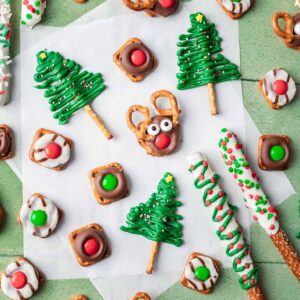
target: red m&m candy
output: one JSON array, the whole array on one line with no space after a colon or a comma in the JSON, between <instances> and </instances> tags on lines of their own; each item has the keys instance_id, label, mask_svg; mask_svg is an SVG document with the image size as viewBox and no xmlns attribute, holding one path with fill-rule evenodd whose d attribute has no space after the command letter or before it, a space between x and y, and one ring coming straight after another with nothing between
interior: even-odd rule
<instances>
[{"instance_id":1,"label":"red m&m candy","mask_svg":"<svg viewBox=\"0 0 300 300\"><path fill-rule=\"evenodd\" d=\"M273 89L276 94L281 95L285 95L288 89L288 83L286 81L282 80L276 80L273 84Z\"/></svg>"},{"instance_id":2,"label":"red m&m candy","mask_svg":"<svg viewBox=\"0 0 300 300\"><path fill-rule=\"evenodd\" d=\"M85 253L89 256L95 255L99 250L100 246L98 241L96 239L92 238L89 238L84 244L83 248Z\"/></svg>"},{"instance_id":3,"label":"red m&m candy","mask_svg":"<svg viewBox=\"0 0 300 300\"><path fill-rule=\"evenodd\" d=\"M169 136L163 133L162 133L158 135L155 141L155 146L160 149L164 149L168 147L170 144L171 140Z\"/></svg>"},{"instance_id":4,"label":"red m&m candy","mask_svg":"<svg viewBox=\"0 0 300 300\"><path fill-rule=\"evenodd\" d=\"M59 157L61 155L62 151L62 150L61 146L54 142L50 142L45 148L45 153L47 157L47 158L51 159L55 159Z\"/></svg>"},{"instance_id":5,"label":"red m&m candy","mask_svg":"<svg viewBox=\"0 0 300 300\"><path fill-rule=\"evenodd\" d=\"M143 51L139 49L137 49L132 52L130 56L130 60L133 65L137 67L144 65L147 59L146 53Z\"/></svg>"},{"instance_id":6,"label":"red m&m candy","mask_svg":"<svg viewBox=\"0 0 300 300\"><path fill-rule=\"evenodd\" d=\"M23 272L19 271L13 274L10 279L11 283L12 286L16 289L22 289L27 283L27 277Z\"/></svg>"},{"instance_id":7,"label":"red m&m candy","mask_svg":"<svg viewBox=\"0 0 300 300\"><path fill-rule=\"evenodd\" d=\"M160 3L162 7L166 8L170 8L174 6L175 4L175 0L159 0L159 4Z\"/></svg>"}]
</instances>

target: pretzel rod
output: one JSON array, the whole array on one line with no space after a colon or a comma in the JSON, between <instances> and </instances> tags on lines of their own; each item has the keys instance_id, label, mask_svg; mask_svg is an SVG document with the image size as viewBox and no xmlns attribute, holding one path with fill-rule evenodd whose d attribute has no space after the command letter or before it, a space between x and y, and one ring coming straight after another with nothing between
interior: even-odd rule
<instances>
[{"instance_id":1,"label":"pretzel rod","mask_svg":"<svg viewBox=\"0 0 300 300\"><path fill-rule=\"evenodd\" d=\"M85 110L94 122L103 133L106 137L109 140L113 138L113 136L109 130L107 128L103 122L100 118L94 111L90 105L88 104L89 105L85 105L84 108Z\"/></svg>"},{"instance_id":2,"label":"pretzel rod","mask_svg":"<svg viewBox=\"0 0 300 300\"><path fill-rule=\"evenodd\" d=\"M213 83L209 83L207 84L208 90L209 100L211 112L211 116L212 114L213 116L218 114L216 102L216 97L215 92L214 85Z\"/></svg>"},{"instance_id":3,"label":"pretzel rod","mask_svg":"<svg viewBox=\"0 0 300 300\"><path fill-rule=\"evenodd\" d=\"M10 79L11 75L9 66L12 62L9 54L10 50L11 26L10 21L11 15L10 0L0 0L0 22L1 26L0 31L0 106L7 104L9 100L9 89Z\"/></svg>"},{"instance_id":4,"label":"pretzel rod","mask_svg":"<svg viewBox=\"0 0 300 300\"><path fill-rule=\"evenodd\" d=\"M242 234L242 229L234 217L237 208L228 202L227 195L219 186L220 176L214 172L210 167L207 160L202 157L200 153L196 153L188 157L190 165L189 171L193 174L195 188L200 190L202 196L202 200L205 207L210 213L212 217L212 223L215 227L218 238L222 241L226 249L227 256L231 259L233 269L240 276L239 281L241 287L248 292L250 299L263 299L262 294L257 284L257 269L250 256L249 250L249 246Z\"/></svg>"},{"instance_id":5,"label":"pretzel rod","mask_svg":"<svg viewBox=\"0 0 300 300\"><path fill-rule=\"evenodd\" d=\"M147 274L152 274L154 267L156 258L158 253L159 247L159 242L155 241L152 243L152 247L150 256L146 271Z\"/></svg>"},{"instance_id":6,"label":"pretzel rod","mask_svg":"<svg viewBox=\"0 0 300 300\"><path fill-rule=\"evenodd\" d=\"M259 179L256 173L252 171L249 163L244 153L243 147L239 142L235 134L224 128L221 130L219 144L223 159L225 163L228 167L228 171L233 174L233 176L244 194L244 199L246 207L250 210L253 215L254 220L259 222L261 226L267 233L270 237L285 261L298 280L300 280L300 260L298 254L289 241L285 233L280 227L278 220L278 211L273 207L271 205L259 182L258 181Z\"/></svg>"}]
</instances>

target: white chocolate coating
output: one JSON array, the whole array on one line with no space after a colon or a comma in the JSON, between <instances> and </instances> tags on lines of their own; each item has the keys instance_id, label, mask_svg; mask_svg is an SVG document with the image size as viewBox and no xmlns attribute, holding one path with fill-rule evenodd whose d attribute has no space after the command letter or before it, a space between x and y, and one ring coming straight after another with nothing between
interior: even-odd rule
<instances>
[{"instance_id":1,"label":"white chocolate coating","mask_svg":"<svg viewBox=\"0 0 300 300\"><path fill-rule=\"evenodd\" d=\"M300 22L297 22L294 27L294 32L296 35L300 35Z\"/></svg>"},{"instance_id":2,"label":"white chocolate coating","mask_svg":"<svg viewBox=\"0 0 300 300\"><path fill-rule=\"evenodd\" d=\"M278 68L268 72L264 77L263 82L263 91L267 97L272 103L276 104L281 107L289 103L295 98L296 92L296 86L295 82L291 76L284 70L282 68ZM273 89L273 85L276 80L282 80L288 83L288 89L285 95L278 95Z\"/></svg>"},{"instance_id":3,"label":"white chocolate coating","mask_svg":"<svg viewBox=\"0 0 300 300\"><path fill-rule=\"evenodd\" d=\"M237 14L243 13L247 11L251 6L252 4L252 0L242 0L238 2L235 2L231 0L222 0L222 3L225 8L232 13Z\"/></svg>"},{"instance_id":4,"label":"white chocolate coating","mask_svg":"<svg viewBox=\"0 0 300 300\"><path fill-rule=\"evenodd\" d=\"M219 145L224 162L228 167L228 169L232 169L233 176L239 186L244 194L244 199L246 206L252 214L255 221L258 221L259 223L269 235L273 235L277 233L279 229L279 223L277 217L277 213L276 209L272 207L267 197L258 181L258 177L251 167L248 162L234 133L229 131L223 132L223 129L220 133L220 143L224 143L224 147ZM240 164L237 168L235 162ZM230 157L234 158L233 162Z\"/></svg>"},{"instance_id":5,"label":"white chocolate coating","mask_svg":"<svg viewBox=\"0 0 300 300\"><path fill-rule=\"evenodd\" d=\"M39 139L34 142L34 157L36 161L40 164L48 168L54 168L63 165L69 161L70 157L71 151L70 147L65 138L60 135L56 134L46 134L42 136ZM47 145L52 142L54 142L60 145L62 151L60 156L58 158L54 159L47 158L47 157L44 150Z\"/></svg>"},{"instance_id":6,"label":"white chocolate coating","mask_svg":"<svg viewBox=\"0 0 300 300\"><path fill-rule=\"evenodd\" d=\"M29 298L38 290L39 286L39 279L37 271L33 265L23 259L20 259L15 262L8 265L5 271L1 276L1 288L4 294L9 298L13 300L20 300ZM11 284L10 278L14 273L19 271L22 272L26 275L27 279L27 284L23 288L19 289L15 289Z\"/></svg>"},{"instance_id":7,"label":"white chocolate coating","mask_svg":"<svg viewBox=\"0 0 300 300\"><path fill-rule=\"evenodd\" d=\"M46 0L38 0L40 1L32 0L22 0L21 25L22 24L27 26L31 28L32 28L41 21L43 15L46 8ZM30 10L29 7L33 7L33 10Z\"/></svg>"},{"instance_id":8,"label":"white chocolate coating","mask_svg":"<svg viewBox=\"0 0 300 300\"><path fill-rule=\"evenodd\" d=\"M9 87L11 75L9 65L11 64L11 60L9 54L10 41L11 33L11 27L10 20L11 16L10 1L8 0L0 0L0 25L3 27L0 31L0 37L1 35L0 42L0 106L7 104L9 100Z\"/></svg>"},{"instance_id":9,"label":"white chocolate coating","mask_svg":"<svg viewBox=\"0 0 300 300\"><path fill-rule=\"evenodd\" d=\"M33 195L27 202L23 204L20 213L19 217L22 224L26 230L33 235L38 236L43 238L48 236L54 231L57 226L59 219L59 213L58 209L55 205L50 199L36 195ZM44 210L47 215L47 223L43 226L37 227L32 224L30 219L31 215L34 210Z\"/></svg>"}]
</instances>

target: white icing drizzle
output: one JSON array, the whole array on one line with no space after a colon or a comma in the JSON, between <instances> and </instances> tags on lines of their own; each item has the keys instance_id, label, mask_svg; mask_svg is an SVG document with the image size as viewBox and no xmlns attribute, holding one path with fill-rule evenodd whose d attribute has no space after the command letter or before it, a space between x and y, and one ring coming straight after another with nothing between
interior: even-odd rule
<instances>
[{"instance_id":1,"label":"white icing drizzle","mask_svg":"<svg viewBox=\"0 0 300 300\"><path fill-rule=\"evenodd\" d=\"M237 14L243 13L245 12L251 7L253 0L242 0L238 1L226 0L222 0L222 3L225 8L232 13Z\"/></svg>"},{"instance_id":2,"label":"white icing drizzle","mask_svg":"<svg viewBox=\"0 0 300 300\"><path fill-rule=\"evenodd\" d=\"M9 52L10 45L11 29L10 19L11 17L10 0L0 0L0 106L7 104L9 100L9 83L11 75L9 66L11 63Z\"/></svg>"},{"instance_id":3,"label":"white icing drizzle","mask_svg":"<svg viewBox=\"0 0 300 300\"><path fill-rule=\"evenodd\" d=\"M264 77L263 84L263 90L265 94L272 103L276 104L281 107L287 104L292 101L295 97L296 93L296 85L294 80L285 70L281 68L277 68L268 72ZM288 89L286 94L282 95L278 95L273 89L273 85L276 80L282 80L288 83Z\"/></svg>"},{"instance_id":4,"label":"white icing drizzle","mask_svg":"<svg viewBox=\"0 0 300 300\"><path fill-rule=\"evenodd\" d=\"M36 161L40 164L48 168L54 168L63 165L69 161L71 149L65 138L60 135L56 134L45 134L35 141L33 149L34 149L34 157ZM47 158L44 149L50 142L54 142L60 145L62 151L60 156L58 158L54 159ZM56 136L55 140L54 141L54 136Z\"/></svg>"},{"instance_id":5,"label":"white icing drizzle","mask_svg":"<svg viewBox=\"0 0 300 300\"><path fill-rule=\"evenodd\" d=\"M27 231L32 234L43 238L46 237L54 231L58 223L59 219L59 212L55 204L49 199L44 197L42 198L34 194L27 202L23 204L20 213L20 220L22 224ZM34 210L42 210L46 212L47 216L47 222L44 226L38 227L34 226L30 221L31 215Z\"/></svg>"},{"instance_id":6,"label":"white icing drizzle","mask_svg":"<svg viewBox=\"0 0 300 300\"><path fill-rule=\"evenodd\" d=\"M259 223L269 235L273 235L277 233L279 229L279 223L277 217L277 213L276 209L272 207L258 180L258 176L253 171L244 154L240 146L238 148L239 143L234 133L229 131L224 132L220 131L220 143L224 142L227 145L220 147L223 159L228 168L236 168L238 169L238 172L233 172L234 178L244 194L244 199L246 207L250 210L253 215L254 220L259 222ZM239 162L240 166L238 168L235 166L234 162L231 161L230 157L234 157L236 162ZM246 163L247 167L243 167L243 163ZM228 153L228 149L230 149L230 154ZM253 187L249 186L253 183Z\"/></svg>"},{"instance_id":7,"label":"white icing drizzle","mask_svg":"<svg viewBox=\"0 0 300 300\"><path fill-rule=\"evenodd\" d=\"M34 266L22 258L10 264L9 264L4 272L1 277L1 288L4 294L9 298L13 300L18 300L27 299L31 297L38 289L39 285L39 280L37 271ZM14 273L19 271L22 272L26 275L27 279L27 284L23 288L19 289L15 289L11 284L10 278Z\"/></svg>"},{"instance_id":8,"label":"white icing drizzle","mask_svg":"<svg viewBox=\"0 0 300 300\"><path fill-rule=\"evenodd\" d=\"M184 272L184 276L186 280L188 285L192 288L196 287L198 291L206 290L212 288L215 284L218 279L219 275L219 269L212 259L206 256L200 255L189 260L185 268ZM207 280L203 281L199 280L196 276L195 278L194 272L199 266L204 266L208 268L210 272L210 276Z\"/></svg>"},{"instance_id":9,"label":"white icing drizzle","mask_svg":"<svg viewBox=\"0 0 300 300\"><path fill-rule=\"evenodd\" d=\"M46 8L46 0L22 0L22 1L21 24L29 27L32 28L41 21L43 15Z\"/></svg>"}]
</instances>

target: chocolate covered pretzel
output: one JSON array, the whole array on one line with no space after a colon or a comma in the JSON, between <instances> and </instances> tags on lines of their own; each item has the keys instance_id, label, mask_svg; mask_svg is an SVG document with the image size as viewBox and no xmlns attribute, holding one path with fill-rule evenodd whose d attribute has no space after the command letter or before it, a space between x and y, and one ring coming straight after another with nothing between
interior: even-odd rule
<instances>
[{"instance_id":1,"label":"chocolate covered pretzel","mask_svg":"<svg viewBox=\"0 0 300 300\"><path fill-rule=\"evenodd\" d=\"M133 300L151 300L151 297L146 293L142 292L138 292L135 296L130 299Z\"/></svg>"},{"instance_id":2,"label":"chocolate covered pretzel","mask_svg":"<svg viewBox=\"0 0 300 300\"><path fill-rule=\"evenodd\" d=\"M175 151L180 140L180 128L179 121L181 112L178 107L177 101L174 95L168 91L164 90L159 90L161 91L154 92L151 96L150 102L157 114L156 116L150 116L149 108L138 105L134 105L130 107L127 113L127 123L132 132L135 134L139 144L146 150L148 154L159 157L168 155ZM165 98L170 104L170 109L160 109L157 105L157 101L162 98ZM144 117L145 120L136 125L133 120L133 112L140 112Z\"/></svg>"},{"instance_id":3,"label":"chocolate covered pretzel","mask_svg":"<svg viewBox=\"0 0 300 300\"><path fill-rule=\"evenodd\" d=\"M149 48L144 45L140 39L136 38L131 38L114 53L113 59L116 64L124 73L131 81L136 82L142 81L153 69L157 63L155 58Z\"/></svg>"},{"instance_id":4,"label":"chocolate covered pretzel","mask_svg":"<svg viewBox=\"0 0 300 300\"><path fill-rule=\"evenodd\" d=\"M92 265L102 260L110 255L110 250L108 242L103 229L99 224L89 224L74 231L70 233L69 238L74 254L79 264L84 267Z\"/></svg>"},{"instance_id":5,"label":"chocolate covered pretzel","mask_svg":"<svg viewBox=\"0 0 300 300\"><path fill-rule=\"evenodd\" d=\"M287 46L293 49L300 51L300 13L297 13L297 14L293 16L289 14L286 12L278 12L274 14L273 15L272 20L274 32L278 36L284 41ZM279 25L281 24L280 23L281 19L284 23L283 27Z\"/></svg>"},{"instance_id":6,"label":"chocolate covered pretzel","mask_svg":"<svg viewBox=\"0 0 300 300\"><path fill-rule=\"evenodd\" d=\"M251 9L255 2L255 0L217 0L217 1L229 17L233 19L238 19L240 18L247 12Z\"/></svg>"},{"instance_id":7,"label":"chocolate covered pretzel","mask_svg":"<svg viewBox=\"0 0 300 300\"><path fill-rule=\"evenodd\" d=\"M13 136L12 131L8 126L4 124L0 124L0 160L6 160L13 157L14 154L13 149L14 145L13 144Z\"/></svg>"},{"instance_id":8,"label":"chocolate covered pretzel","mask_svg":"<svg viewBox=\"0 0 300 300\"><path fill-rule=\"evenodd\" d=\"M95 198L99 204L105 205L121 199L125 197L129 194L126 178L121 165L117 163L112 163L107 165L101 166L90 171L89 176Z\"/></svg>"}]
</instances>

